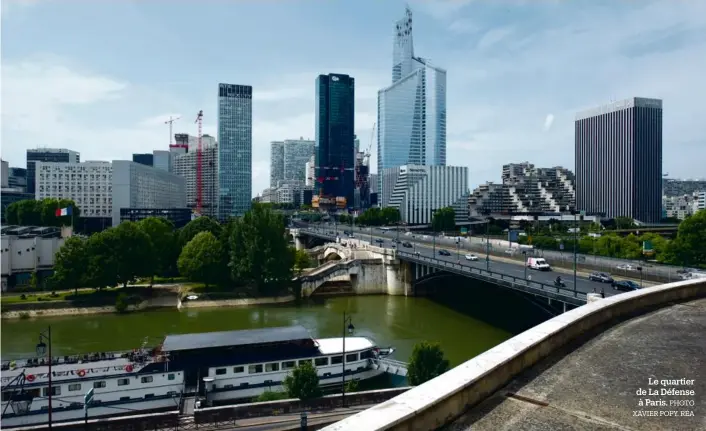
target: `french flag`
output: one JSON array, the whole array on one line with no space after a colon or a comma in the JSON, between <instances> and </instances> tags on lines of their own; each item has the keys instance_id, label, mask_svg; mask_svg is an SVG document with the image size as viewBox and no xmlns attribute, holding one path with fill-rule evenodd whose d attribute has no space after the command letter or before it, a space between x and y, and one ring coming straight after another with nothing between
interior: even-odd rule
<instances>
[{"instance_id":1,"label":"french flag","mask_svg":"<svg viewBox=\"0 0 706 431\"><path fill-rule=\"evenodd\" d=\"M71 207L66 207L68 208L64 208L56 209L55 214L57 217L62 216L69 216L72 214L71 209Z\"/></svg>"}]
</instances>

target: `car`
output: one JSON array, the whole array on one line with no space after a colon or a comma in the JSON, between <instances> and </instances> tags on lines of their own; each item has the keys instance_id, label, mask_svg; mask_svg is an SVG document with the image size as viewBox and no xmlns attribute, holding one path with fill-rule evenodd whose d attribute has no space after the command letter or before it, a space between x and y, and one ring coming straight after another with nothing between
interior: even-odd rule
<instances>
[{"instance_id":1,"label":"car","mask_svg":"<svg viewBox=\"0 0 706 431\"><path fill-rule=\"evenodd\" d=\"M476 255L472 254L466 254L465 257L466 260L473 261L478 261L478 257Z\"/></svg>"},{"instance_id":2,"label":"car","mask_svg":"<svg viewBox=\"0 0 706 431\"><path fill-rule=\"evenodd\" d=\"M380 243L380 244L384 242L384 239L378 238L374 240L376 241L374 242Z\"/></svg>"},{"instance_id":3,"label":"car","mask_svg":"<svg viewBox=\"0 0 706 431\"><path fill-rule=\"evenodd\" d=\"M402 246L406 248L411 248L413 247L411 243L407 241L403 242L402 241Z\"/></svg>"},{"instance_id":4,"label":"car","mask_svg":"<svg viewBox=\"0 0 706 431\"><path fill-rule=\"evenodd\" d=\"M514 255L514 250L512 249L507 249L506 251L505 249L505 254Z\"/></svg>"},{"instance_id":5,"label":"car","mask_svg":"<svg viewBox=\"0 0 706 431\"><path fill-rule=\"evenodd\" d=\"M639 290L640 288L639 284L633 281L629 280L622 280L618 281L614 281L612 284L613 290L630 291Z\"/></svg>"},{"instance_id":6,"label":"car","mask_svg":"<svg viewBox=\"0 0 706 431\"><path fill-rule=\"evenodd\" d=\"M593 272L588 275L589 280L604 283L613 283L614 279L609 275L601 272Z\"/></svg>"},{"instance_id":7,"label":"car","mask_svg":"<svg viewBox=\"0 0 706 431\"><path fill-rule=\"evenodd\" d=\"M442 249L438 251L438 254L444 256L451 256L451 253L449 251Z\"/></svg>"},{"instance_id":8,"label":"car","mask_svg":"<svg viewBox=\"0 0 706 431\"><path fill-rule=\"evenodd\" d=\"M636 269L633 265L627 264L621 264L616 267L616 269L620 270L629 271L635 271Z\"/></svg>"}]
</instances>

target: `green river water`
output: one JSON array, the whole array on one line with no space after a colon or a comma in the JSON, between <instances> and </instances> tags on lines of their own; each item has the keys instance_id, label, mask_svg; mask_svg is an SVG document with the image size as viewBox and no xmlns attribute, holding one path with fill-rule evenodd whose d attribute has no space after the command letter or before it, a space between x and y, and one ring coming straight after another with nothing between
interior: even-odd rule
<instances>
[{"instance_id":1,"label":"green river water","mask_svg":"<svg viewBox=\"0 0 706 431\"><path fill-rule=\"evenodd\" d=\"M397 350L394 355L395 359L407 361L415 343L425 340L439 342L453 367L512 337L511 333L425 298L392 296L356 296L332 298L306 305L258 306L243 308L210 308L140 312L123 315L105 314L2 321L1 343L3 359L33 357L39 332L51 325L53 354L57 356L88 352L136 349L147 336L149 344L158 344L166 334L248 329L302 324L316 337L336 337L341 335L343 325L342 318L344 311L352 316L356 335L369 336L380 346L394 346Z\"/></svg>"}]
</instances>

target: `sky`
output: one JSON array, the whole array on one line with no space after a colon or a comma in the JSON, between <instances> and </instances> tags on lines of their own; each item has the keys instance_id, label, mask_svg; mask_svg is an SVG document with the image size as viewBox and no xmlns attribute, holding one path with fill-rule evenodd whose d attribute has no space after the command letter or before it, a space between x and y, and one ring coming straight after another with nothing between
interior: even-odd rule
<instances>
[{"instance_id":1,"label":"sky","mask_svg":"<svg viewBox=\"0 0 706 431\"><path fill-rule=\"evenodd\" d=\"M253 195L268 187L270 141L314 137L314 84L318 74L345 73L356 78L356 132L364 149L371 144L374 171L377 148L372 133L376 119L377 91L391 83L393 30L407 3L413 9L415 54L447 70L447 164L469 166L469 187L500 179L503 163L530 161L541 168L558 165L574 169L574 120L577 111L631 97L648 97L664 99L663 171L676 178L706 177L706 116L703 106L706 95L706 1L535 0L348 0L143 0L1 0L1 156L13 166L25 166L26 148L57 147L79 151L83 160L131 159L133 153L169 148L169 129L164 120L178 115L173 132L196 135L196 113L204 111L204 132L216 136L217 83L253 85Z\"/></svg>"}]
</instances>

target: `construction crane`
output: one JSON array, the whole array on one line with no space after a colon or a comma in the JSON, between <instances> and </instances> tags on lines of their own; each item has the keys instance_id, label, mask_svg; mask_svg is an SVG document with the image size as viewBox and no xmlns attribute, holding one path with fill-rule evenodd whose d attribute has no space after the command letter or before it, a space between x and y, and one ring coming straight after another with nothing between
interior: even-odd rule
<instances>
[{"instance_id":1,"label":"construction crane","mask_svg":"<svg viewBox=\"0 0 706 431\"><path fill-rule=\"evenodd\" d=\"M169 125L169 146L170 148L174 146L172 141L173 137L173 122L181 118L180 116L173 118L171 115L168 120L163 123Z\"/></svg>"},{"instance_id":2,"label":"construction crane","mask_svg":"<svg viewBox=\"0 0 706 431\"><path fill-rule=\"evenodd\" d=\"M198 126L197 143L197 151L196 174L196 213L201 215L202 211L202 200L203 194L202 173L202 126L203 112L201 109L197 115L195 122Z\"/></svg>"},{"instance_id":3,"label":"construction crane","mask_svg":"<svg viewBox=\"0 0 706 431\"><path fill-rule=\"evenodd\" d=\"M374 121L371 131L371 135L369 144L367 149L364 153L364 159L366 164L369 165L369 160L371 153L372 146L375 138L376 124Z\"/></svg>"}]
</instances>

